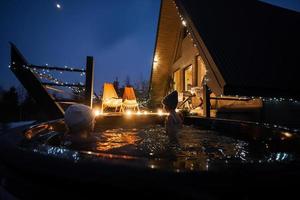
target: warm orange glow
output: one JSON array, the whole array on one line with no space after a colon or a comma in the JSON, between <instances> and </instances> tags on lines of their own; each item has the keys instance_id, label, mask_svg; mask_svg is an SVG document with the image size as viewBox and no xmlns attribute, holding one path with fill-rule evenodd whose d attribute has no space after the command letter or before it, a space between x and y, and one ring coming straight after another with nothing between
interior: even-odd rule
<instances>
[{"instance_id":1,"label":"warm orange glow","mask_svg":"<svg viewBox=\"0 0 300 200\"><path fill-rule=\"evenodd\" d=\"M119 98L117 93L116 92L112 83L104 83L103 91L102 104L102 110L104 111L106 107L115 108L120 108L121 110L122 102L122 98Z\"/></svg>"},{"instance_id":2,"label":"warm orange glow","mask_svg":"<svg viewBox=\"0 0 300 200\"><path fill-rule=\"evenodd\" d=\"M136 100L135 92L134 91L133 87L125 87L123 95L123 99L132 100Z\"/></svg>"},{"instance_id":3,"label":"warm orange glow","mask_svg":"<svg viewBox=\"0 0 300 200\"><path fill-rule=\"evenodd\" d=\"M141 115L142 114L139 110L137 113L137 115Z\"/></svg>"},{"instance_id":4,"label":"warm orange glow","mask_svg":"<svg viewBox=\"0 0 300 200\"><path fill-rule=\"evenodd\" d=\"M129 111L126 111L126 115L131 116L132 115L132 111L131 110L127 110Z\"/></svg>"},{"instance_id":5,"label":"warm orange glow","mask_svg":"<svg viewBox=\"0 0 300 200\"><path fill-rule=\"evenodd\" d=\"M157 66L159 61L159 57L157 55L154 57L153 64L153 68L156 69L156 65Z\"/></svg>"},{"instance_id":6,"label":"warm orange glow","mask_svg":"<svg viewBox=\"0 0 300 200\"><path fill-rule=\"evenodd\" d=\"M111 131L107 131L102 133L102 141L97 143L97 150L100 151L108 151L119 148L124 147L124 148L129 145L136 145L136 144L141 138L138 137L136 133L137 132L132 131L124 132L121 134Z\"/></svg>"},{"instance_id":7,"label":"warm orange glow","mask_svg":"<svg viewBox=\"0 0 300 200\"><path fill-rule=\"evenodd\" d=\"M146 111L144 111L143 114L146 115L149 113Z\"/></svg>"},{"instance_id":8,"label":"warm orange glow","mask_svg":"<svg viewBox=\"0 0 300 200\"><path fill-rule=\"evenodd\" d=\"M162 116L164 114L162 110L160 109L159 108L157 112L158 114L158 115Z\"/></svg>"},{"instance_id":9,"label":"warm orange glow","mask_svg":"<svg viewBox=\"0 0 300 200\"><path fill-rule=\"evenodd\" d=\"M287 132L282 132L282 133L285 137L289 138L293 136L291 133Z\"/></svg>"},{"instance_id":10,"label":"warm orange glow","mask_svg":"<svg viewBox=\"0 0 300 200\"><path fill-rule=\"evenodd\" d=\"M93 111L95 116L97 117L98 116L103 114L101 110L97 108L96 107Z\"/></svg>"}]
</instances>

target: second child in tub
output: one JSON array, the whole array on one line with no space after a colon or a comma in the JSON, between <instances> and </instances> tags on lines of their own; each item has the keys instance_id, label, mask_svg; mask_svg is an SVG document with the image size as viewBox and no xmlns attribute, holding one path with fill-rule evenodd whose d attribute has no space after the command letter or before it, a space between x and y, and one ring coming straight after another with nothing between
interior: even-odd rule
<instances>
[{"instance_id":1,"label":"second child in tub","mask_svg":"<svg viewBox=\"0 0 300 200\"><path fill-rule=\"evenodd\" d=\"M165 110L169 113L168 118L167 116L165 124L166 130L166 132L169 138L170 144L178 144L178 135L179 131L182 127L183 121L183 117L177 113L176 114L176 110L178 102L178 92L176 91L174 91L165 97L164 98L162 102L163 105Z\"/></svg>"}]
</instances>

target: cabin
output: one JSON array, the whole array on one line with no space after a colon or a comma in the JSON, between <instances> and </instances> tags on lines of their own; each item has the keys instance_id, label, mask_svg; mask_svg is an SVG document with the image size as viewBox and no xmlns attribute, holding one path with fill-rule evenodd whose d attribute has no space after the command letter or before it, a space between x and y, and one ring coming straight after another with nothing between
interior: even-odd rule
<instances>
[{"instance_id":1,"label":"cabin","mask_svg":"<svg viewBox=\"0 0 300 200\"><path fill-rule=\"evenodd\" d=\"M280 121L282 117L299 117L300 110L299 105L290 107L292 103L297 104L300 96L299 80L300 54L297 50L300 46L300 13L259 1L247 0L243 1L235 0L162 0L160 11L150 84L150 99L153 107L160 107L162 98L171 91L178 90L181 102L186 95L198 89L200 96L203 100L202 111L197 112L198 115L222 117L228 118L247 119L256 121ZM275 120L267 119L277 109L269 110L274 106L270 104L279 104L283 105L280 109L288 112ZM293 124L300 124L294 120Z\"/></svg>"}]
</instances>

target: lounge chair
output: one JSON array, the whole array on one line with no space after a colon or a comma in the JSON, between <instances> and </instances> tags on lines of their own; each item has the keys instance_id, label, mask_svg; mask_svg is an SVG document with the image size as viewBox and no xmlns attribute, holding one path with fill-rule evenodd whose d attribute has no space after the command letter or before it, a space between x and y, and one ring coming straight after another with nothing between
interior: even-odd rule
<instances>
[{"instance_id":1,"label":"lounge chair","mask_svg":"<svg viewBox=\"0 0 300 200\"><path fill-rule=\"evenodd\" d=\"M122 99L118 97L118 96L113 85L114 84L108 83L104 83L103 95L102 100L102 111L105 112L103 111L107 108L115 108L115 113L119 107L119 111L122 111Z\"/></svg>"},{"instance_id":2,"label":"lounge chair","mask_svg":"<svg viewBox=\"0 0 300 200\"><path fill-rule=\"evenodd\" d=\"M123 100L124 100L122 108L123 110L127 109L131 109L139 111L139 104L137 102L134 90L132 87L125 87L123 95Z\"/></svg>"}]
</instances>

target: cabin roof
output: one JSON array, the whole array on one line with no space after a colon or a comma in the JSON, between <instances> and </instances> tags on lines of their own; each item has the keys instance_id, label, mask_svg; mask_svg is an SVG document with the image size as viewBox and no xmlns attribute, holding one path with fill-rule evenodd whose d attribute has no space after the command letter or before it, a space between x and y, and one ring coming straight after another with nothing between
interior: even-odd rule
<instances>
[{"instance_id":1,"label":"cabin roof","mask_svg":"<svg viewBox=\"0 0 300 200\"><path fill-rule=\"evenodd\" d=\"M300 13L282 8L258 1L250 0L177 0L176 2L184 18L188 23L188 27L195 33L196 41L199 46L204 45L225 82L222 86L223 94L228 95L267 96L294 97L298 98L300 93L299 83L300 78L298 73L300 65Z\"/></svg>"}]
</instances>

